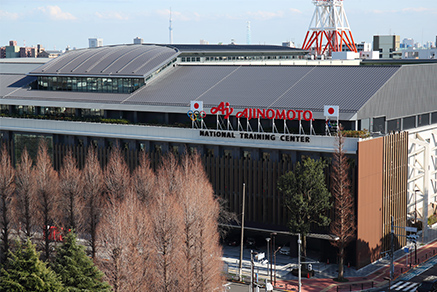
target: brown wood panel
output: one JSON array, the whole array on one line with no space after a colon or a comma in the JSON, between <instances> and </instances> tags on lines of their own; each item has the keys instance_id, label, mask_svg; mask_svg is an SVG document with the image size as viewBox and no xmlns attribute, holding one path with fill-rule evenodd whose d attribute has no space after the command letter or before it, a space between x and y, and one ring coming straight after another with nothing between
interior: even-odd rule
<instances>
[{"instance_id":1,"label":"brown wood panel","mask_svg":"<svg viewBox=\"0 0 437 292\"><path fill-rule=\"evenodd\" d=\"M382 241L382 212L383 166L383 149L384 145L383 137L369 140L358 142L358 181L357 204L357 247L356 260L357 268L361 267L377 259L381 251Z\"/></svg>"}]
</instances>

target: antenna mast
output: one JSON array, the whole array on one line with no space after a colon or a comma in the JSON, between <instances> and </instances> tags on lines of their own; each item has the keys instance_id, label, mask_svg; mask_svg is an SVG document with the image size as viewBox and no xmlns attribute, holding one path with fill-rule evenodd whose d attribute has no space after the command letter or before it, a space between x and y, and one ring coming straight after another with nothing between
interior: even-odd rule
<instances>
[{"instance_id":1,"label":"antenna mast","mask_svg":"<svg viewBox=\"0 0 437 292\"><path fill-rule=\"evenodd\" d=\"M343 5L343 0L312 0L313 4L315 5L315 9L309 28L301 49L310 50L313 45L317 55L321 55L327 52L329 56L333 52L337 52L342 51L342 46L344 43L351 52L358 52L355 45Z\"/></svg>"},{"instance_id":2,"label":"antenna mast","mask_svg":"<svg viewBox=\"0 0 437 292\"><path fill-rule=\"evenodd\" d=\"M173 35L172 20L171 8L170 9L169 27L169 43L172 44L173 44Z\"/></svg>"},{"instance_id":3,"label":"antenna mast","mask_svg":"<svg viewBox=\"0 0 437 292\"><path fill-rule=\"evenodd\" d=\"M247 21L247 30L246 41L247 45L250 45L251 43L251 30L250 21Z\"/></svg>"}]
</instances>

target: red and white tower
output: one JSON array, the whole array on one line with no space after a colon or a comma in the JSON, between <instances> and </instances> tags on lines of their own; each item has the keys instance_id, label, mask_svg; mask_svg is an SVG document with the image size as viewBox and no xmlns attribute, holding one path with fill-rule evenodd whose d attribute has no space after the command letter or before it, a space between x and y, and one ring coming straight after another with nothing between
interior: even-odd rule
<instances>
[{"instance_id":1,"label":"red and white tower","mask_svg":"<svg viewBox=\"0 0 437 292\"><path fill-rule=\"evenodd\" d=\"M312 0L315 6L315 10L307 33L303 44L302 49L309 50L314 47L317 55L321 55L326 53L330 56L332 52L342 51L342 45L345 44L351 52L357 52L357 50L352 35L343 5L343 0Z\"/></svg>"}]
</instances>

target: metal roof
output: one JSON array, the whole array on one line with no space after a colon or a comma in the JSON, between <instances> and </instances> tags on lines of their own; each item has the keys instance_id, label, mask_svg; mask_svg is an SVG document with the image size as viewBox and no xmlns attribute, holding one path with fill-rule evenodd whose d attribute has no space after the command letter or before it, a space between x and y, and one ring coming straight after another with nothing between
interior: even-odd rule
<instances>
[{"instance_id":1,"label":"metal roof","mask_svg":"<svg viewBox=\"0 0 437 292\"><path fill-rule=\"evenodd\" d=\"M85 105L94 104L101 104L101 109L106 104L118 104L120 108L136 106L140 112L146 110L148 106L181 107L188 107L191 100L202 100L206 108L216 106L222 101L229 102L234 108L239 109L249 107L254 108L293 109L311 110L315 112L323 112L323 105L338 105L345 120L353 117L400 69L400 67L345 66L206 66L177 66L167 73L131 94L121 94L57 91L28 90L24 88L16 90L12 93L8 90L8 99L32 100L37 101L51 101L55 107L57 102L79 102Z\"/></svg>"},{"instance_id":2,"label":"metal roof","mask_svg":"<svg viewBox=\"0 0 437 292\"><path fill-rule=\"evenodd\" d=\"M304 52L308 52L299 48L293 48L284 46L270 45L237 45L235 44L223 45L205 44L207 45L193 44L172 44L168 46L176 48L183 53L190 52L245 52L260 53L279 52L283 53Z\"/></svg>"},{"instance_id":3,"label":"metal roof","mask_svg":"<svg viewBox=\"0 0 437 292\"><path fill-rule=\"evenodd\" d=\"M368 118L372 117L385 116L387 120L437 111L437 63L432 64L405 65L401 67L385 85L378 90L366 104L361 107L357 114L358 119Z\"/></svg>"},{"instance_id":4,"label":"metal roof","mask_svg":"<svg viewBox=\"0 0 437 292\"><path fill-rule=\"evenodd\" d=\"M176 50L168 47L155 45L119 45L113 46L74 50L70 51L34 70L29 74L37 76L47 75L56 76L75 76L128 77L144 77L153 72L158 68L176 57L180 53Z\"/></svg>"},{"instance_id":5,"label":"metal roof","mask_svg":"<svg viewBox=\"0 0 437 292\"><path fill-rule=\"evenodd\" d=\"M289 108L298 109L323 110L323 105L339 105L342 112L356 112L370 99L400 67L326 66L178 66L168 74L165 78L159 79L135 92L125 103L150 104L165 104L179 106L185 106L192 100L202 100L205 106L215 106L222 101L227 101L235 108L255 107L285 109Z\"/></svg>"}]
</instances>

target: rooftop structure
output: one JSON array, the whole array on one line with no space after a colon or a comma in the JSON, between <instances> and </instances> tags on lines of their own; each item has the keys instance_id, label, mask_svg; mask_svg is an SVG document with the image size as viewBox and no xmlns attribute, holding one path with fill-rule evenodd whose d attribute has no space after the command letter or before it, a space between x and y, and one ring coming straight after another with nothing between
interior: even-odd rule
<instances>
[{"instance_id":1,"label":"rooftop structure","mask_svg":"<svg viewBox=\"0 0 437 292\"><path fill-rule=\"evenodd\" d=\"M357 51L350 27L346 15L343 5L343 0L313 0L313 4L315 5L315 10L301 49L310 50L314 44L315 48L315 55L324 55L325 53L329 55L333 52L338 52L342 51L342 45L345 44L349 50L356 53Z\"/></svg>"}]
</instances>

